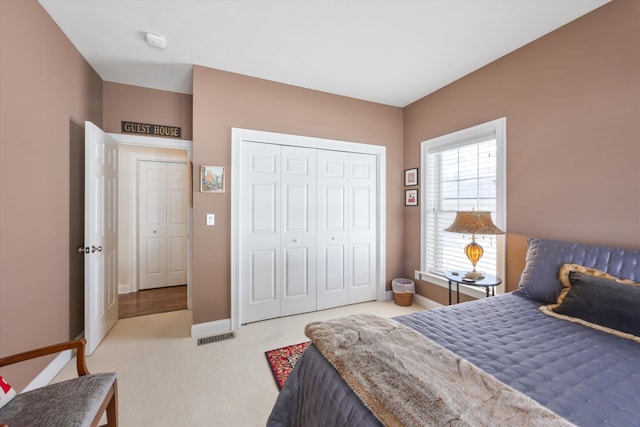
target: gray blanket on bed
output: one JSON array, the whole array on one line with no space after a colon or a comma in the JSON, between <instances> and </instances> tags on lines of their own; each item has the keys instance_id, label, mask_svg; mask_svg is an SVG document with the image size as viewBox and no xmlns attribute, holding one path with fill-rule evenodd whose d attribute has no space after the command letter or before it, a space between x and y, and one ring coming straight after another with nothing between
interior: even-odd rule
<instances>
[{"instance_id":1,"label":"gray blanket on bed","mask_svg":"<svg viewBox=\"0 0 640 427\"><path fill-rule=\"evenodd\" d=\"M467 361L417 332L392 320L372 315L354 315L330 321L309 323L304 331L315 345L380 421L389 426L423 425L428 426L569 426L573 425L525 395L506 385Z\"/></svg>"}]
</instances>

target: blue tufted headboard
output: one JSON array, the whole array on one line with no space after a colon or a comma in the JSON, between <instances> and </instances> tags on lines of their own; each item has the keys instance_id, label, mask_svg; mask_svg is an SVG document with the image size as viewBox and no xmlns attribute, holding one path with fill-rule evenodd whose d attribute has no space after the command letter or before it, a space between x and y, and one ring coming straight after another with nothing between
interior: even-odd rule
<instances>
[{"instance_id":1,"label":"blue tufted headboard","mask_svg":"<svg viewBox=\"0 0 640 427\"><path fill-rule=\"evenodd\" d=\"M566 263L572 263L598 269L619 278L630 279L636 282L640 282L640 251L591 245L544 239L530 238L528 241L529 247L526 258L526 264L520 279L518 289L530 297L543 302L554 303L563 287L558 278L558 273L561 266Z\"/></svg>"}]
</instances>

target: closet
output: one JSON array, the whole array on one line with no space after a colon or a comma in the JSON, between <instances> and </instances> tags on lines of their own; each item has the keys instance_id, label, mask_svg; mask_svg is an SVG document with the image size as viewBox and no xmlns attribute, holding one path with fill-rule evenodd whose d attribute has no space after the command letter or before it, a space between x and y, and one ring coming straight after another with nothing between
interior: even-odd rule
<instances>
[{"instance_id":1,"label":"closet","mask_svg":"<svg viewBox=\"0 0 640 427\"><path fill-rule=\"evenodd\" d=\"M241 324L376 299L376 201L377 193L376 156L371 154L348 152L257 142L243 142L239 155L239 275Z\"/></svg>"},{"instance_id":2,"label":"closet","mask_svg":"<svg viewBox=\"0 0 640 427\"><path fill-rule=\"evenodd\" d=\"M153 161L138 161L139 222L138 226L139 262L139 289L145 289L181 285L187 284L188 201L189 181L189 169L187 163L180 163Z\"/></svg>"}]
</instances>

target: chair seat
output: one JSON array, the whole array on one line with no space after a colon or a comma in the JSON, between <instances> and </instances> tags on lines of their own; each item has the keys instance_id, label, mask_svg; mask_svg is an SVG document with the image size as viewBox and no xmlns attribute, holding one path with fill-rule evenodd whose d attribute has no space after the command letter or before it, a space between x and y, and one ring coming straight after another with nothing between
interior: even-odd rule
<instances>
[{"instance_id":1,"label":"chair seat","mask_svg":"<svg viewBox=\"0 0 640 427\"><path fill-rule=\"evenodd\" d=\"M0 410L0 424L4 423L11 427L62 426L68 427L83 426L90 426L116 379L116 373L100 373L82 376L16 395L9 403Z\"/></svg>"}]
</instances>

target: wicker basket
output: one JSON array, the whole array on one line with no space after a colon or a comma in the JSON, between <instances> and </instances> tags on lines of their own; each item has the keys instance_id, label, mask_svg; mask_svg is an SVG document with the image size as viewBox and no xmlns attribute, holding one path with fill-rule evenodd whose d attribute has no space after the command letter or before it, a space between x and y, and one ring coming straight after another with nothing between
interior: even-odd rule
<instances>
[{"instance_id":1,"label":"wicker basket","mask_svg":"<svg viewBox=\"0 0 640 427\"><path fill-rule=\"evenodd\" d=\"M411 306L412 304L413 297L413 293L407 292L409 293L395 293L394 291L393 295L394 301L396 305L403 306Z\"/></svg>"},{"instance_id":2,"label":"wicker basket","mask_svg":"<svg viewBox=\"0 0 640 427\"><path fill-rule=\"evenodd\" d=\"M415 291L415 284L412 280L408 279L401 278L397 278L392 281L392 288L394 301L396 305L403 306L408 306L412 305L413 298L413 294Z\"/></svg>"}]
</instances>

